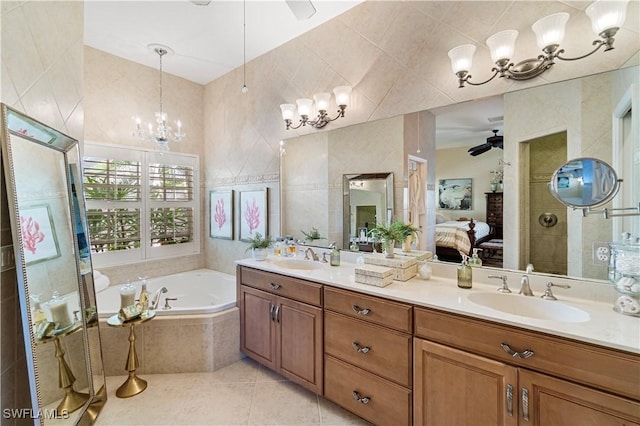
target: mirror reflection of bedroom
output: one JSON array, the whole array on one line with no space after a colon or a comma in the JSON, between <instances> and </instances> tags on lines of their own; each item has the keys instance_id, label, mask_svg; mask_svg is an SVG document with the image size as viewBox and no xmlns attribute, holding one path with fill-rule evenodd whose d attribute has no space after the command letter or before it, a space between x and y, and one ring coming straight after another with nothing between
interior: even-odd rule
<instances>
[{"instance_id":1,"label":"mirror reflection of bedroom","mask_svg":"<svg viewBox=\"0 0 640 426\"><path fill-rule=\"evenodd\" d=\"M436 254L440 260L458 262L462 259L461 254L469 254L474 247L480 249L478 254L485 266L503 267L502 218L502 179L504 166L502 145L503 119L503 99L499 96L442 108L432 111L436 116L436 159L437 204L436 219Z\"/></svg>"}]
</instances>

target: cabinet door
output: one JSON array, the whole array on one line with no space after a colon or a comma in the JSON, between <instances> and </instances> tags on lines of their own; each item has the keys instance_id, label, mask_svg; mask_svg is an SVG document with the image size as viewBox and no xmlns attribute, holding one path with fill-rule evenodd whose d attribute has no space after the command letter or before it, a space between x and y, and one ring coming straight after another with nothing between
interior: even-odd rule
<instances>
[{"instance_id":1,"label":"cabinet door","mask_svg":"<svg viewBox=\"0 0 640 426\"><path fill-rule=\"evenodd\" d=\"M602 426L606 425L627 426L640 424L640 403L589 388L563 380L522 369L519 372L519 377L520 421L520 425L569 426L573 425L580 426ZM522 395L524 389L527 394L526 403Z\"/></svg>"},{"instance_id":2,"label":"cabinet door","mask_svg":"<svg viewBox=\"0 0 640 426\"><path fill-rule=\"evenodd\" d=\"M518 420L517 407L517 369L502 363L420 339L414 339L414 425L475 425L506 425L515 426Z\"/></svg>"},{"instance_id":3,"label":"cabinet door","mask_svg":"<svg viewBox=\"0 0 640 426\"><path fill-rule=\"evenodd\" d=\"M241 330L241 351L257 361L272 369L276 369L276 334L277 330L275 320L276 301L277 297L268 293L241 285L240 294Z\"/></svg>"},{"instance_id":4,"label":"cabinet door","mask_svg":"<svg viewBox=\"0 0 640 426\"><path fill-rule=\"evenodd\" d=\"M316 393L322 395L323 374L322 367L322 359L323 353L322 342L323 320L322 309L285 298L278 298L278 306L276 314L276 321L280 330L278 343L279 353L279 362L278 369L280 374Z\"/></svg>"}]
</instances>

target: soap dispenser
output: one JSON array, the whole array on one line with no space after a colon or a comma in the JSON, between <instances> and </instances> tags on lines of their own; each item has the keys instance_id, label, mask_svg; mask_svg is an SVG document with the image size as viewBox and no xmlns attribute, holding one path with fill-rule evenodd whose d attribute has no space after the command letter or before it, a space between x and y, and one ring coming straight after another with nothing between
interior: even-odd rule
<instances>
[{"instance_id":1,"label":"soap dispenser","mask_svg":"<svg viewBox=\"0 0 640 426\"><path fill-rule=\"evenodd\" d=\"M482 261L478 255L478 251L480 251L483 249L475 248L474 247L472 256L469 261L469 265L472 267L478 267L482 266Z\"/></svg>"},{"instance_id":2,"label":"soap dispenser","mask_svg":"<svg viewBox=\"0 0 640 426\"><path fill-rule=\"evenodd\" d=\"M472 269L469 263L469 256L463 255L462 263L457 269L457 284L459 288L468 289L472 288Z\"/></svg>"},{"instance_id":3,"label":"soap dispenser","mask_svg":"<svg viewBox=\"0 0 640 426\"><path fill-rule=\"evenodd\" d=\"M330 261L330 265L333 266L340 266L340 250L334 245L331 246Z\"/></svg>"}]
</instances>

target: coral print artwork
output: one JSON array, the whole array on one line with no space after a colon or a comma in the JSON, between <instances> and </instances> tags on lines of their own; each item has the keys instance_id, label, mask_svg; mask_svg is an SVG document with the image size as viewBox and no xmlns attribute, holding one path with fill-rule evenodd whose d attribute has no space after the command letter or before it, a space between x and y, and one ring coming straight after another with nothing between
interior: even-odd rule
<instances>
[{"instance_id":1,"label":"coral print artwork","mask_svg":"<svg viewBox=\"0 0 640 426\"><path fill-rule=\"evenodd\" d=\"M210 237L214 238L229 239L233 239L234 227L233 203L234 193L233 189L228 191L210 191Z\"/></svg>"},{"instance_id":2,"label":"coral print artwork","mask_svg":"<svg viewBox=\"0 0 640 426\"><path fill-rule=\"evenodd\" d=\"M240 191L240 198L239 202L240 206L240 240L246 241L250 239L258 233L264 236L268 235L267 217L267 188L260 190L244 191Z\"/></svg>"},{"instance_id":3,"label":"coral print artwork","mask_svg":"<svg viewBox=\"0 0 640 426\"><path fill-rule=\"evenodd\" d=\"M30 264L46 260L55 258L60 256L60 252L50 209L48 205L41 205L24 208L20 210L20 225L23 250L26 264Z\"/></svg>"}]
</instances>

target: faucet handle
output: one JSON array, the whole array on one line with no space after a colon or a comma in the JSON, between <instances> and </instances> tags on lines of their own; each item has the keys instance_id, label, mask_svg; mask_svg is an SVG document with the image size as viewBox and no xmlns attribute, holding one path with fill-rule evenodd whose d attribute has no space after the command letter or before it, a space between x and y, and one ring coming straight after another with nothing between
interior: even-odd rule
<instances>
[{"instance_id":1,"label":"faucet handle","mask_svg":"<svg viewBox=\"0 0 640 426\"><path fill-rule=\"evenodd\" d=\"M498 288L497 292L506 293L511 293L511 291L508 286L507 281L508 277L505 275L490 275L486 276L489 278L500 279L502 280L502 287Z\"/></svg>"},{"instance_id":2,"label":"faucet handle","mask_svg":"<svg viewBox=\"0 0 640 426\"><path fill-rule=\"evenodd\" d=\"M546 285L546 289L544 293L541 297L542 299L549 300L557 300L557 299L553 294L551 288L553 286L566 289L570 288L570 285L566 284L556 284L550 281L548 281Z\"/></svg>"}]
</instances>

